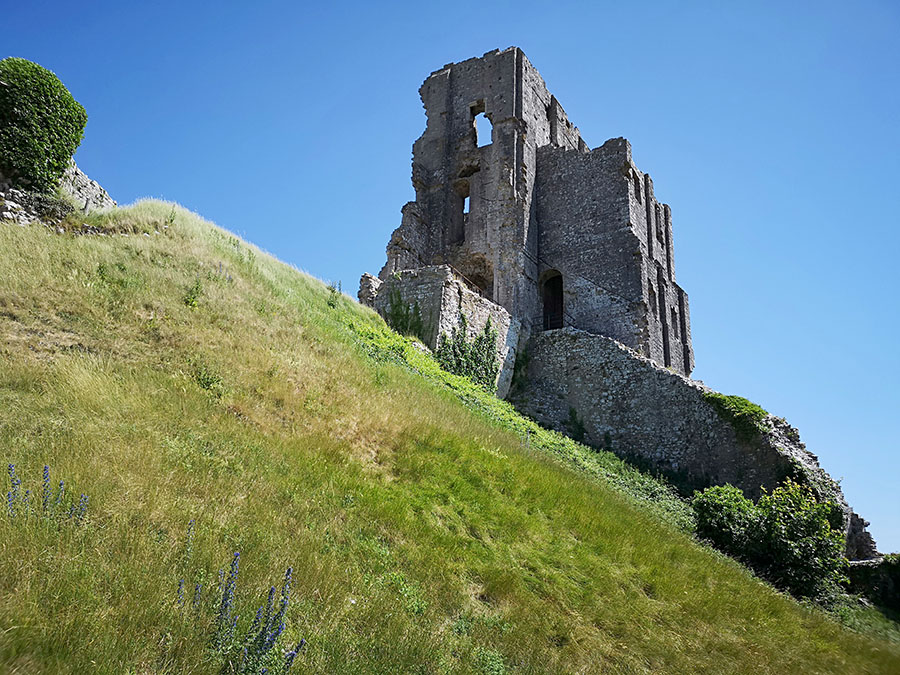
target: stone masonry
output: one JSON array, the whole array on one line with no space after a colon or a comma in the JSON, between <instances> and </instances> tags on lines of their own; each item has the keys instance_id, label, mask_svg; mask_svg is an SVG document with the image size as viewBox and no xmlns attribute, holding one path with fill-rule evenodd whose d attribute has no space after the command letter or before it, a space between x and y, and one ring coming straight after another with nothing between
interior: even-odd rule
<instances>
[{"instance_id":1,"label":"stone masonry","mask_svg":"<svg viewBox=\"0 0 900 675\"><path fill-rule=\"evenodd\" d=\"M514 47L443 67L430 75L419 90L427 115L426 130L413 146L412 179L417 198L402 208L402 220L387 246L387 260L378 277L363 275L358 298L389 319L392 305L415 306L424 320L423 340L433 349L464 313L474 334L490 318L500 332L498 394L546 426L572 433L573 418L586 442L667 474L686 490L731 482L753 498L789 477L811 485L819 495L835 499L844 509L848 557L867 558L877 554L864 520L851 511L838 487L800 441L798 431L779 418L768 416L755 439L739 438L734 428L703 395L711 390L689 378L694 364L687 293L676 283L671 208L656 199L650 176L636 168L628 140L615 137L591 151L523 52ZM524 354L524 379L509 387L516 358Z\"/></svg>"},{"instance_id":2,"label":"stone masonry","mask_svg":"<svg viewBox=\"0 0 900 675\"><path fill-rule=\"evenodd\" d=\"M488 320L497 331L497 358L501 365L497 385L497 396L505 397L510 387L520 333L520 322L510 316L506 310L498 305L485 299L477 289L473 288L447 265L423 267L411 270L398 271L383 282L370 275L363 276L375 289L372 305L382 316L390 316L393 306L401 303L411 310L419 313L423 326L421 337L424 343L434 351L442 335L450 335L454 327L459 325L460 316L466 316L467 334L470 339L483 330Z\"/></svg>"},{"instance_id":3,"label":"stone masonry","mask_svg":"<svg viewBox=\"0 0 900 675\"><path fill-rule=\"evenodd\" d=\"M663 367L612 339L570 328L544 332L530 341L527 376L509 399L518 409L543 425L570 434L573 417L583 427L585 443L608 450L667 475L687 491L730 482L754 500L761 495L761 488L772 489L788 478L810 485L820 498L833 499L843 508L848 557L873 557L877 551L863 520L850 509L837 483L819 466L817 457L805 448L798 431L781 418L770 415L761 422L765 430L750 438L742 437L703 396L712 389Z\"/></svg>"},{"instance_id":4,"label":"stone masonry","mask_svg":"<svg viewBox=\"0 0 900 675\"><path fill-rule=\"evenodd\" d=\"M625 139L613 139L591 152L535 68L517 47L446 66L431 74L419 90L427 113L427 129L414 144L412 178L417 198L403 207L401 224L388 243L387 262L379 276L383 281L396 271L447 263L523 324L523 335L566 325L613 337L667 367L688 375L693 365L687 295L675 282L670 208L656 201L649 176L639 171L632 161L630 144ZM491 128L491 142L478 147L476 117Z\"/></svg>"},{"instance_id":5,"label":"stone masonry","mask_svg":"<svg viewBox=\"0 0 900 675\"><path fill-rule=\"evenodd\" d=\"M22 225L38 221L57 221L60 217L57 212L57 217L47 212L44 206L55 199L52 195L46 196L15 189L12 181L0 174L0 221L7 221ZM105 189L79 169L74 160L70 160L69 165L60 180L59 189L84 213L117 207L117 203L109 196ZM69 210L73 209L71 205L58 204L55 207L63 206Z\"/></svg>"}]
</instances>

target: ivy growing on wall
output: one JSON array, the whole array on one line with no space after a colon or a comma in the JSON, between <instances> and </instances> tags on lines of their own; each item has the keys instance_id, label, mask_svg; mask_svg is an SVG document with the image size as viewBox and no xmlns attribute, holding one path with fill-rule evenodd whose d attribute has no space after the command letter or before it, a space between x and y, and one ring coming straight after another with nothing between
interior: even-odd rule
<instances>
[{"instance_id":1,"label":"ivy growing on wall","mask_svg":"<svg viewBox=\"0 0 900 675\"><path fill-rule=\"evenodd\" d=\"M461 313L459 319L459 324L453 328L450 335L442 334L435 355L442 368L452 373L467 377L477 384L489 390L494 389L500 365L497 356L497 344L498 334L489 317L482 331L469 340L467 334L468 323L466 317Z\"/></svg>"},{"instance_id":2,"label":"ivy growing on wall","mask_svg":"<svg viewBox=\"0 0 900 675\"><path fill-rule=\"evenodd\" d=\"M405 302L399 289L395 287L390 289L388 296L388 306L385 320L390 327L400 334L415 337L426 342L425 327L418 302L417 300L412 304Z\"/></svg>"}]
</instances>

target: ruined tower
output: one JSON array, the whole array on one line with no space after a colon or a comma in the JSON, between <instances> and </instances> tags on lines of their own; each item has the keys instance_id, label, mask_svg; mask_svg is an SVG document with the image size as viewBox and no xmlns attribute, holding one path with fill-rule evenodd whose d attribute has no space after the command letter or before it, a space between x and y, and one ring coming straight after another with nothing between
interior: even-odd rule
<instances>
[{"instance_id":1,"label":"ruined tower","mask_svg":"<svg viewBox=\"0 0 900 675\"><path fill-rule=\"evenodd\" d=\"M587 444L609 450L669 476L687 491L729 482L755 498L789 478L806 482L823 498L833 499L843 507L848 556L870 557L877 552L863 522L847 505L839 488L784 420L767 414L754 438L741 434L715 404L716 393L689 377L693 367L688 297L675 280L671 208L655 199L651 177L636 168L627 139L617 137L590 151L541 77L517 47L448 65L430 75L419 90L428 117L425 131L414 144L412 178L417 198L403 207L401 225L393 233L379 278L364 273L358 297L402 331L414 333L433 349L465 319L470 338L490 323L497 330L498 396L508 398L517 409L547 427L577 435ZM518 386L510 388L517 355L525 351L529 358L520 360Z\"/></svg>"},{"instance_id":2,"label":"ruined tower","mask_svg":"<svg viewBox=\"0 0 900 675\"><path fill-rule=\"evenodd\" d=\"M521 336L569 326L612 338L675 371L689 376L693 366L687 294L675 283L671 210L654 198L652 181L633 164L629 142L619 137L591 151L521 50L514 47L443 67L429 76L419 90L428 117L425 132L414 144L412 177L417 199L402 208L402 222L387 247L387 262L379 276L383 282L396 272L447 264L472 288L503 308L522 325ZM475 124L480 116L491 135L480 144Z\"/></svg>"}]
</instances>

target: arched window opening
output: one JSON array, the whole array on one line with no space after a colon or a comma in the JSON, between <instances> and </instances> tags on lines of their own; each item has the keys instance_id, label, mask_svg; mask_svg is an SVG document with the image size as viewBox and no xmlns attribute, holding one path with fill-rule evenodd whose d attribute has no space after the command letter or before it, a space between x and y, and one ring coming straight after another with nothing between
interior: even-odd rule
<instances>
[{"instance_id":1,"label":"arched window opening","mask_svg":"<svg viewBox=\"0 0 900 675\"><path fill-rule=\"evenodd\" d=\"M676 311L673 307L671 310L671 323L673 332L675 338L679 338L679 325L678 316Z\"/></svg>"},{"instance_id":2,"label":"arched window opening","mask_svg":"<svg viewBox=\"0 0 900 675\"><path fill-rule=\"evenodd\" d=\"M481 99L470 105L470 113L474 129L477 147L483 147L492 144L492 123L490 119L486 114L485 100Z\"/></svg>"},{"instance_id":3,"label":"arched window opening","mask_svg":"<svg viewBox=\"0 0 900 675\"><path fill-rule=\"evenodd\" d=\"M563 282L562 277L559 272L553 272L549 277L545 279L542 290L543 300L543 326L544 330L558 329L563 327L564 308L563 297Z\"/></svg>"},{"instance_id":4,"label":"arched window opening","mask_svg":"<svg viewBox=\"0 0 900 675\"><path fill-rule=\"evenodd\" d=\"M658 319L658 307L656 294L653 287L651 279L648 279L649 299L650 310L652 316L656 316Z\"/></svg>"},{"instance_id":5,"label":"arched window opening","mask_svg":"<svg viewBox=\"0 0 900 675\"><path fill-rule=\"evenodd\" d=\"M492 144L492 124L489 118L482 112L475 116L476 137L478 147L483 147Z\"/></svg>"}]
</instances>

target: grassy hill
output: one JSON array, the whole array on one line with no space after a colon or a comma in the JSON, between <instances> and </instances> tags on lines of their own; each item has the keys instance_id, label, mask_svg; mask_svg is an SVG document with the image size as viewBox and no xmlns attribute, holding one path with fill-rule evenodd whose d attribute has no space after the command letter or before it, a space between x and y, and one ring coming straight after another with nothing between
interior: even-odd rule
<instances>
[{"instance_id":1,"label":"grassy hill","mask_svg":"<svg viewBox=\"0 0 900 675\"><path fill-rule=\"evenodd\" d=\"M697 544L689 534L691 514L667 487L606 456L538 428L463 380L443 373L414 343L390 333L375 313L176 206L145 201L133 207L73 222L63 235L42 227L0 226L0 450L21 481L13 515L0 514L0 668L4 672L215 673L223 666L208 648L221 610L218 569L226 576L235 551L241 554L233 609L243 634L269 591L293 567L293 593L276 651L307 639L291 672L342 673L594 673L701 673L900 672L900 646L848 631L823 614L772 590L735 563ZM43 507L43 465L50 468L49 506ZM66 481L60 506L56 506L58 480ZM94 232L80 237L82 221Z\"/></svg>"}]
</instances>

